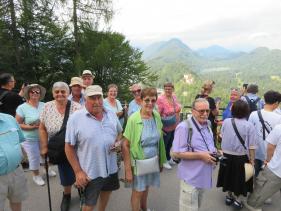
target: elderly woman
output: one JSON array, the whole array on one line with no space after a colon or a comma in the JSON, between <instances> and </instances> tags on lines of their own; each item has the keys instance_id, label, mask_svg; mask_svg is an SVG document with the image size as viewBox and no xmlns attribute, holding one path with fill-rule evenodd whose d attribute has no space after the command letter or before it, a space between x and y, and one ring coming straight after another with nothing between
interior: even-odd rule
<instances>
[{"instance_id":1,"label":"elderly woman","mask_svg":"<svg viewBox=\"0 0 281 211\"><path fill-rule=\"evenodd\" d=\"M140 109L141 107L141 101L142 103L141 96L141 86L139 84L135 84L130 87L131 94L132 93L134 97L134 98L129 104L128 112L128 116L129 116Z\"/></svg>"},{"instance_id":2,"label":"elderly woman","mask_svg":"<svg viewBox=\"0 0 281 211\"><path fill-rule=\"evenodd\" d=\"M117 99L116 98L118 93L118 89L117 85L113 84L109 84L111 85L108 85L108 89L107 98L104 99L104 107L105 107L110 110L116 113L117 117L118 117L121 124L122 126L124 122L123 114L124 116L124 112L121 104L119 100Z\"/></svg>"},{"instance_id":3,"label":"elderly woman","mask_svg":"<svg viewBox=\"0 0 281 211\"><path fill-rule=\"evenodd\" d=\"M141 97L142 101L140 110L131 115L128 120L124 135L125 138L122 149L123 153L125 169L125 181L132 184L131 206L133 211L147 210L147 200L149 187L152 186L160 187L160 177L159 164L161 169L164 162L166 162L165 149L162 136L162 125L160 116L158 112L154 111L154 107L157 99L157 90L154 88L144 88L141 93ZM156 164L151 164L154 170L146 173L145 172L141 173L136 163L143 160L152 161L155 157L157 160Z\"/></svg>"},{"instance_id":4,"label":"elderly woman","mask_svg":"<svg viewBox=\"0 0 281 211\"><path fill-rule=\"evenodd\" d=\"M41 154L46 155L48 151L48 140L57 133L60 129L62 125L65 114L69 93L69 89L68 85L64 82L57 82L53 84L52 92L54 100L46 103L43 109L42 113L40 117L40 123L39 130L41 146ZM61 211L65 211L69 210L71 197L71 187L75 181L75 176L73 170L67 160L62 163L58 164L58 168L61 184L64 188L63 198L61 204ZM77 110L81 108L80 104L72 101L70 105L70 109L69 113L71 114Z\"/></svg>"},{"instance_id":5,"label":"elderly woman","mask_svg":"<svg viewBox=\"0 0 281 211\"><path fill-rule=\"evenodd\" d=\"M181 110L181 106L177 100L176 96L173 93L174 89L174 85L171 83L165 83L164 86L164 94L159 97L157 101L158 110L161 116L163 125L164 136L164 140L167 160L169 161L164 164L164 168L168 169L172 168L170 164L175 164L171 158L170 155L170 150L172 146L172 141L173 143L175 129L179 122L180 118L179 119L179 114Z\"/></svg>"},{"instance_id":6,"label":"elderly woman","mask_svg":"<svg viewBox=\"0 0 281 211\"><path fill-rule=\"evenodd\" d=\"M230 94L230 100L227 106L222 115L223 116L223 120L227 119L228 118L232 118L231 110L233 103L240 99L241 95L239 89L235 88L232 88Z\"/></svg>"},{"instance_id":7,"label":"elderly woman","mask_svg":"<svg viewBox=\"0 0 281 211\"><path fill-rule=\"evenodd\" d=\"M32 172L33 176L33 180L37 185L42 186L46 183L39 174L40 162L40 155L39 136L38 127L39 129L40 120L39 118L44 106L44 102L40 102L44 97L46 92L45 88L37 84L30 84L24 88L24 97L26 100L26 102L18 107L16 111L16 119L20 126L23 132L25 138L25 142L21 143L27 155L29 162L29 168ZM50 171L51 175L55 175L54 171Z\"/></svg>"},{"instance_id":8,"label":"elderly woman","mask_svg":"<svg viewBox=\"0 0 281 211\"><path fill-rule=\"evenodd\" d=\"M227 191L228 193L225 200L226 205L232 205L238 209L242 209L243 205L241 202L243 196L247 196L247 192L252 192L253 188L253 177L246 181L245 177L245 169L244 165L249 162L254 166L255 154L255 149L257 145L257 136L253 124L247 121L247 117L249 113L249 108L246 102L239 100L234 102L231 110L233 118L229 118L224 121L221 129L222 139L221 147L224 155L227 159L222 163L221 163L218 176L217 187L223 187L223 192ZM242 140L238 139L239 134Z\"/></svg>"}]
</instances>

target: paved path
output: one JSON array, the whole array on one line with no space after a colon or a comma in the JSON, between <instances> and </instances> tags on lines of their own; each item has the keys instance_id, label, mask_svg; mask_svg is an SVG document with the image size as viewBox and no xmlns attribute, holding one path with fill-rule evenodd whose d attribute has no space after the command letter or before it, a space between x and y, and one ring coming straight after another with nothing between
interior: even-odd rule
<instances>
[{"instance_id":1,"label":"paved path","mask_svg":"<svg viewBox=\"0 0 281 211\"><path fill-rule=\"evenodd\" d=\"M161 189L151 189L149 193L149 199L148 206L156 211L178 211L179 186L179 182L176 176L176 167L172 170L165 170L161 175ZM29 194L30 194L29 198L23 204L23 211L48 211L47 186L39 187L33 183L30 172L25 172L28 179ZM214 188L211 191L207 191L203 199L203 204L200 211L230 211L235 210L231 207L224 206L224 195L220 189ZM121 187L118 191L113 192L108 207L107 211L130 211L130 189L125 188L122 182ZM53 211L60 211L59 207L62 195L62 190L59 184L59 179L58 176L50 179L51 183L51 191L53 207ZM281 211L281 198L279 193L274 195L272 205L264 205L264 211ZM72 194L72 198L71 211L79 211L79 200L77 191L73 189ZM11 210L6 207L5 211ZM241 210L246 211L246 209Z\"/></svg>"}]
</instances>

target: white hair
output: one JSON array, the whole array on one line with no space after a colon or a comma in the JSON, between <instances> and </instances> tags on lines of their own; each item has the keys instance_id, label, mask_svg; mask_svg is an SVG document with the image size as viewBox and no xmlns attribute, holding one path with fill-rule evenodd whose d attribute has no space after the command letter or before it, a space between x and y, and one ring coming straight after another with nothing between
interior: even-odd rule
<instances>
[{"instance_id":1,"label":"white hair","mask_svg":"<svg viewBox=\"0 0 281 211\"><path fill-rule=\"evenodd\" d=\"M68 94L70 92L68 84L64 83L66 82L58 81L60 82L56 82L53 84L52 91L54 91L56 89L65 89L67 92Z\"/></svg>"}]
</instances>

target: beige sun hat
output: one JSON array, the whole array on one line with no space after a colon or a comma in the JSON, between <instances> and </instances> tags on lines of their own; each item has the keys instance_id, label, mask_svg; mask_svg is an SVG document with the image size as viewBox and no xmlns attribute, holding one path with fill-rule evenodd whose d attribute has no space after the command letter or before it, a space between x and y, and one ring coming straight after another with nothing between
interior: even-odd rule
<instances>
[{"instance_id":1,"label":"beige sun hat","mask_svg":"<svg viewBox=\"0 0 281 211\"><path fill-rule=\"evenodd\" d=\"M71 81L69 85L71 87L75 85L78 85L82 87L86 87L83 85L83 82L81 78L79 77L73 77L72 76Z\"/></svg>"},{"instance_id":2,"label":"beige sun hat","mask_svg":"<svg viewBox=\"0 0 281 211\"><path fill-rule=\"evenodd\" d=\"M253 165L249 163L245 163L244 165L245 171L245 182L249 181L251 177L252 178L254 175L254 167Z\"/></svg>"},{"instance_id":3,"label":"beige sun hat","mask_svg":"<svg viewBox=\"0 0 281 211\"><path fill-rule=\"evenodd\" d=\"M82 73L82 79L83 77L83 76L87 76L88 74L88 76L92 76L93 80L95 78L95 74L94 76L90 70L84 70Z\"/></svg>"},{"instance_id":4,"label":"beige sun hat","mask_svg":"<svg viewBox=\"0 0 281 211\"><path fill-rule=\"evenodd\" d=\"M29 93L32 88L38 88L40 91L40 100L44 99L46 93L46 89L42 86L38 84L30 84L26 86L23 91L24 91L23 97L27 100L29 100L30 96L29 98Z\"/></svg>"},{"instance_id":5,"label":"beige sun hat","mask_svg":"<svg viewBox=\"0 0 281 211\"><path fill-rule=\"evenodd\" d=\"M90 85L92 86L88 86L86 89L84 94L88 97L88 96L99 95L103 96L102 88L98 85Z\"/></svg>"}]
</instances>

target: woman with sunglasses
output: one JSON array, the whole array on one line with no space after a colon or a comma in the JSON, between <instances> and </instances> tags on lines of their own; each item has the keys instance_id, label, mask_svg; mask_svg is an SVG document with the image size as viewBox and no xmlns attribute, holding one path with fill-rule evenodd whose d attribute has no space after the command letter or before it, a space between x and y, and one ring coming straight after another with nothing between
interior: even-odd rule
<instances>
[{"instance_id":1,"label":"woman with sunglasses","mask_svg":"<svg viewBox=\"0 0 281 211\"><path fill-rule=\"evenodd\" d=\"M172 141L173 143L175 129L179 122L180 118L179 119L179 114L181 110L181 106L177 100L176 96L173 94L174 90L174 85L171 83L165 83L164 86L164 94L160 96L157 100L157 102L158 110L162 119L164 135L164 140L166 152L166 156L168 161L164 164L164 168L169 169L173 168L170 166L175 164L175 162L171 159L170 154L170 150L172 146ZM166 119L169 118L168 120Z\"/></svg>"},{"instance_id":2,"label":"woman with sunglasses","mask_svg":"<svg viewBox=\"0 0 281 211\"><path fill-rule=\"evenodd\" d=\"M44 102L40 102L44 97L46 92L45 88L37 84L30 84L24 88L24 97L27 101L16 108L16 119L20 126L24 134L25 140L22 144L22 146L27 155L29 163L29 168L33 175L33 179L34 183L42 187L45 183L39 173L40 163L40 155L39 136L38 127L39 129L40 120L39 118L44 106ZM55 174L55 172L52 173Z\"/></svg>"},{"instance_id":3,"label":"woman with sunglasses","mask_svg":"<svg viewBox=\"0 0 281 211\"><path fill-rule=\"evenodd\" d=\"M135 84L130 87L131 94L132 93L134 97L134 98L129 104L128 112L128 116L129 116L140 109L141 107L141 101L142 103L141 96L141 86L139 84Z\"/></svg>"},{"instance_id":4,"label":"woman with sunglasses","mask_svg":"<svg viewBox=\"0 0 281 211\"><path fill-rule=\"evenodd\" d=\"M40 125L39 127L41 155L45 156L48 151L48 140L58 132L62 126L68 100L69 93L70 91L68 85L64 82L55 82L52 89L52 92L54 100L46 103L40 116ZM63 196L61 204L61 211L68 211L70 206L71 194L71 187L75 181L75 176L73 170L67 160L65 162L58 164L58 168L61 184L64 188ZM72 113L81 108L81 104L71 101L69 114L71 115Z\"/></svg>"},{"instance_id":5,"label":"woman with sunglasses","mask_svg":"<svg viewBox=\"0 0 281 211\"><path fill-rule=\"evenodd\" d=\"M236 88L232 88L230 94L230 100L226 108L223 112L222 117L223 115L223 120L227 119L228 118L232 118L231 110L233 103L240 99L241 95L240 90Z\"/></svg>"},{"instance_id":6,"label":"woman with sunglasses","mask_svg":"<svg viewBox=\"0 0 281 211\"><path fill-rule=\"evenodd\" d=\"M150 186L160 187L160 171L164 162L166 162L165 150L162 133L162 125L160 116L158 112L154 110L155 105L157 98L157 90L154 88L144 88L141 93L141 109L132 114L129 118L125 129L123 145L122 149L125 169L125 181L132 184L131 206L133 211L145 210L149 210L147 207L147 200L149 188ZM135 163L132 167L132 163L137 160L144 160L157 157L157 162L152 166L159 169L142 175L137 174L137 169Z\"/></svg>"}]
</instances>

